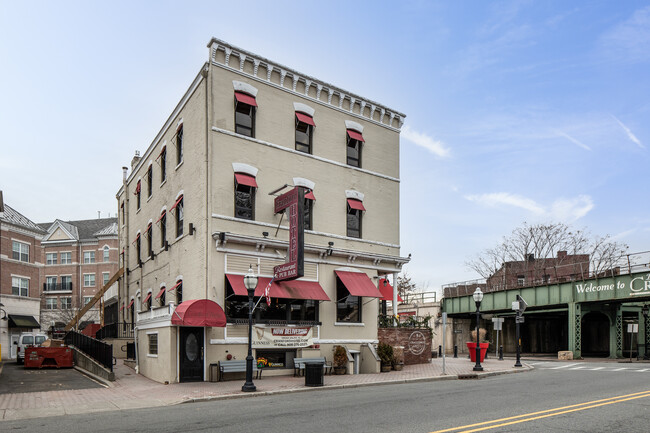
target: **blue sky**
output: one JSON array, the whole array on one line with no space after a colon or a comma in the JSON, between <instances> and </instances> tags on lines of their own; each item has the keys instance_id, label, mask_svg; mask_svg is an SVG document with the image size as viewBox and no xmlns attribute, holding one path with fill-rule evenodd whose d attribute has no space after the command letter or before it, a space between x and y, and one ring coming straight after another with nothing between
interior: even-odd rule
<instances>
[{"instance_id":1,"label":"blue sky","mask_svg":"<svg viewBox=\"0 0 650 433\"><path fill-rule=\"evenodd\" d=\"M231 2L209 1L158 2L0 1L0 129L0 185L7 203L37 222L60 219L82 219L116 213L115 194L121 182L121 167L128 164L135 150L145 150L208 56L206 44L214 36L407 114L401 142L401 255L412 254L412 262L404 268L422 286L432 290L446 283L476 278L464 263L524 222L562 222L628 243L632 252L650 250L649 150L650 140L650 2L480 1Z\"/></svg>"}]
</instances>

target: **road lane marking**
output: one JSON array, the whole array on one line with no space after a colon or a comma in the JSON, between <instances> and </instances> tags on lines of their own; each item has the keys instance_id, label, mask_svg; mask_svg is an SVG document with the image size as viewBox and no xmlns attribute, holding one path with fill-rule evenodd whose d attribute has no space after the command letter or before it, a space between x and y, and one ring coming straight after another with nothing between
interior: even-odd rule
<instances>
[{"instance_id":1,"label":"road lane marking","mask_svg":"<svg viewBox=\"0 0 650 433\"><path fill-rule=\"evenodd\" d=\"M614 369L611 371L620 371L629 369L626 367L621 368Z\"/></svg>"},{"instance_id":2,"label":"road lane marking","mask_svg":"<svg viewBox=\"0 0 650 433\"><path fill-rule=\"evenodd\" d=\"M570 368L570 370L578 370L588 368L585 366L580 366L576 367Z\"/></svg>"},{"instance_id":3,"label":"road lane marking","mask_svg":"<svg viewBox=\"0 0 650 433\"><path fill-rule=\"evenodd\" d=\"M552 369L561 369L576 366L580 364L578 363L572 363L574 364L569 364L557 367L549 368Z\"/></svg>"},{"instance_id":4,"label":"road lane marking","mask_svg":"<svg viewBox=\"0 0 650 433\"><path fill-rule=\"evenodd\" d=\"M568 413L579 411L616 403L642 398L650 397L650 390L631 394L607 398L551 409L540 411L504 418L456 427L430 432L433 433L440 433L458 431L461 433L468 433L486 430L535 420ZM480 428L468 430L462 430L469 428L478 427ZM510 421L508 422L500 423L504 421Z\"/></svg>"},{"instance_id":5,"label":"road lane marking","mask_svg":"<svg viewBox=\"0 0 650 433\"><path fill-rule=\"evenodd\" d=\"M642 369L636 370L636 371L640 372L644 372L650 370L647 368Z\"/></svg>"},{"instance_id":6,"label":"road lane marking","mask_svg":"<svg viewBox=\"0 0 650 433\"><path fill-rule=\"evenodd\" d=\"M605 369L607 367L596 367L594 368L590 369L593 371Z\"/></svg>"}]
</instances>

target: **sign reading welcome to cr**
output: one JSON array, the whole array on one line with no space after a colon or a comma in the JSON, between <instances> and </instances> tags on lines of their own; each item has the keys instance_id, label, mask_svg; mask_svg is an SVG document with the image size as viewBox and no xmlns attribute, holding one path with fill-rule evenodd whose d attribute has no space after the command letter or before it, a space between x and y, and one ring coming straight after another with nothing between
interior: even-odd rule
<instances>
[{"instance_id":1,"label":"sign reading welcome to cr","mask_svg":"<svg viewBox=\"0 0 650 433\"><path fill-rule=\"evenodd\" d=\"M611 277L595 281L574 283L576 298L585 300L596 299L606 299L627 298L635 296L650 296L650 273L644 274L635 274L619 276L612 278Z\"/></svg>"}]
</instances>

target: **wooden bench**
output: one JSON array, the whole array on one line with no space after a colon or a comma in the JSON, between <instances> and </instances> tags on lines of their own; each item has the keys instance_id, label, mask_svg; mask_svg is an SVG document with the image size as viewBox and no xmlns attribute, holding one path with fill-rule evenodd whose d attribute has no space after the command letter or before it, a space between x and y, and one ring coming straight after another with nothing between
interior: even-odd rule
<instances>
[{"instance_id":1,"label":"wooden bench","mask_svg":"<svg viewBox=\"0 0 650 433\"><path fill-rule=\"evenodd\" d=\"M219 361L219 371L220 375L219 377L219 381L224 381L224 374L229 373L246 372L246 360L231 360L229 361ZM256 378L261 379L261 370L257 366L255 362L253 362L253 372L256 372Z\"/></svg>"},{"instance_id":2,"label":"wooden bench","mask_svg":"<svg viewBox=\"0 0 650 433\"><path fill-rule=\"evenodd\" d=\"M327 373L328 368L331 375L332 368L332 364L327 362L326 357L321 357L319 358L294 358L293 363L294 361L294 377L297 376L304 375L305 364L309 362L319 362L323 363L324 373Z\"/></svg>"}]
</instances>

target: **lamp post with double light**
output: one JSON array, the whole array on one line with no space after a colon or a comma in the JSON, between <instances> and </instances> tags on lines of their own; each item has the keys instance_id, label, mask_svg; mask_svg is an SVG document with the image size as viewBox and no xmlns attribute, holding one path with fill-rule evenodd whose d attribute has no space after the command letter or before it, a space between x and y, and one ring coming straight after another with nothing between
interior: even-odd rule
<instances>
[{"instance_id":1,"label":"lamp post with double light","mask_svg":"<svg viewBox=\"0 0 650 433\"><path fill-rule=\"evenodd\" d=\"M483 368L480 363L480 348L479 335L480 309L480 305L482 301L483 297L483 293L478 286L473 294L473 298L475 302L476 306L476 363L472 371L483 371Z\"/></svg>"},{"instance_id":2,"label":"lamp post with double light","mask_svg":"<svg viewBox=\"0 0 650 433\"><path fill-rule=\"evenodd\" d=\"M246 381L242 388L242 392L249 392L256 391L256 386L254 385L252 376L253 370L252 341L252 316L254 305L254 295L258 282L258 278L253 271L251 265L248 272L244 277L244 284L248 292L249 304L249 317L248 340L248 351L246 359Z\"/></svg>"}]
</instances>

